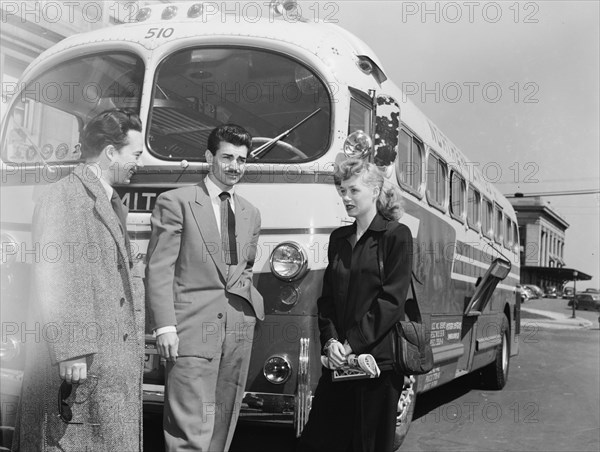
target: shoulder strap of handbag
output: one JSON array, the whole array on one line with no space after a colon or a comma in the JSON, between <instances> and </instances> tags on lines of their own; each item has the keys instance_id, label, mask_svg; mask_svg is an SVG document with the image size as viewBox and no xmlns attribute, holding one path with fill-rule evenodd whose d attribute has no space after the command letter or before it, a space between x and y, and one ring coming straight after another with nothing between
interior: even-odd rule
<instances>
[{"instance_id":1,"label":"shoulder strap of handbag","mask_svg":"<svg viewBox=\"0 0 600 452\"><path fill-rule=\"evenodd\" d=\"M383 281L385 274L383 250L384 250L383 243L383 238L385 233L382 233L378 240L377 249L378 267L381 287L383 287ZM422 320L415 289L413 279L416 279L414 273L411 268L411 289L413 298L415 305L416 310L414 317L417 317L413 320L419 323L422 323Z\"/></svg>"}]
</instances>

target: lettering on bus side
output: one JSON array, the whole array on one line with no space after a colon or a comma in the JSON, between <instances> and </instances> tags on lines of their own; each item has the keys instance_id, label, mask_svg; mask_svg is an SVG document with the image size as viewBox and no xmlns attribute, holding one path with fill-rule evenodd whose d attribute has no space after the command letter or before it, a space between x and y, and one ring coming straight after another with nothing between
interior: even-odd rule
<instances>
[{"instance_id":1,"label":"lettering on bus side","mask_svg":"<svg viewBox=\"0 0 600 452\"><path fill-rule=\"evenodd\" d=\"M430 346L440 346L447 342L451 342L460 341L461 336L462 322L460 321L455 322L437 321L431 323L430 342Z\"/></svg>"},{"instance_id":2,"label":"lettering on bus side","mask_svg":"<svg viewBox=\"0 0 600 452\"><path fill-rule=\"evenodd\" d=\"M144 213L151 213L154 208L157 199L160 194L171 189L172 188L145 188L141 187L139 188L118 188L117 191L124 203L128 208L129 212Z\"/></svg>"}]
</instances>

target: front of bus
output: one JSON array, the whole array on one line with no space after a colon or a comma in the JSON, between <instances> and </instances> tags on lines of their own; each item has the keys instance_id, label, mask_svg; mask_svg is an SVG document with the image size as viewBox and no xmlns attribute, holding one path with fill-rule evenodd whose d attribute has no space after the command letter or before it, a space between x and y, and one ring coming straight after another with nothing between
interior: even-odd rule
<instances>
[{"instance_id":1,"label":"front of bus","mask_svg":"<svg viewBox=\"0 0 600 452\"><path fill-rule=\"evenodd\" d=\"M47 52L27 73L23 89L12 101L2 130L3 190L3 251L13 268L31 265L34 256L27 254L33 204L37 192L67 173L80 158L79 139L83 126L93 116L109 108L129 108L140 112L144 127L146 149L143 164L130 185L116 188L129 208L128 226L138 274L142 274L150 231L149 218L157 196L167 190L199 182L209 171L204 157L208 133L219 124L236 123L247 129L254 138L244 177L237 190L261 211L262 227L254 269L254 283L264 298L266 319L257 324L246 392L241 410L242 419L295 424L299 434L308 414L313 390L320 374L320 349L315 309L327 260L327 246L330 233L348 220L333 184L334 165L348 153L366 154L374 126L373 95L382 74L374 60L364 56L338 27L285 19L290 2L275 3L269 11L244 20L233 14L218 14L201 4L161 5L140 10L136 22L119 27L119 33L105 31L66 40L62 47ZM147 317L146 360L144 392L146 409L161 410L164 394L164 366L156 352L150 321ZM22 335L16 330L6 338L15 349ZM2 367L12 366L6 359Z\"/></svg>"}]
</instances>

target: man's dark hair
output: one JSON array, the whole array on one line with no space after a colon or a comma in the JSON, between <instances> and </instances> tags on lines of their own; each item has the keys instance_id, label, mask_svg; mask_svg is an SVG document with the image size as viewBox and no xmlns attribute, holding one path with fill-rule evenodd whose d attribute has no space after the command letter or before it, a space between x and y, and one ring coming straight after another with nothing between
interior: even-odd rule
<instances>
[{"instance_id":1,"label":"man's dark hair","mask_svg":"<svg viewBox=\"0 0 600 452\"><path fill-rule=\"evenodd\" d=\"M111 109L103 112L91 119L84 129L82 136L82 155L84 159L94 158L98 156L106 146L112 145L118 150L128 144L127 134L131 130L142 132L142 125L138 115L134 112L120 109Z\"/></svg>"},{"instance_id":2,"label":"man's dark hair","mask_svg":"<svg viewBox=\"0 0 600 452\"><path fill-rule=\"evenodd\" d=\"M247 146L249 153L252 149L252 135L242 127L235 124L224 124L212 130L208 138L207 147L210 152L214 155L219 147L221 142L226 142L238 146Z\"/></svg>"}]
</instances>

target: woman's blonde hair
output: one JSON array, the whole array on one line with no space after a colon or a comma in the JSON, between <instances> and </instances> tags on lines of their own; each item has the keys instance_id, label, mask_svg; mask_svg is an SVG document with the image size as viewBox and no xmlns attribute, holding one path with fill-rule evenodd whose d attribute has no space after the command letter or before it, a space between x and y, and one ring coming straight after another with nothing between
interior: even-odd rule
<instances>
[{"instance_id":1,"label":"woman's blonde hair","mask_svg":"<svg viewBox=\"0 0 600 452\"><path fill-rule=\"evenodd\" d=\"M402 200L399 188L385 179L379 169L374 164L357 159L347 159L339 165L334 175L334 183L339 187L343 181L347 180L355 176L360 175L364 183L371 187L379 187L380 191L379 196L376 202L377 211L383 216L389 220L398 220L403 214Z\"/></svg>"}]
</instances>

